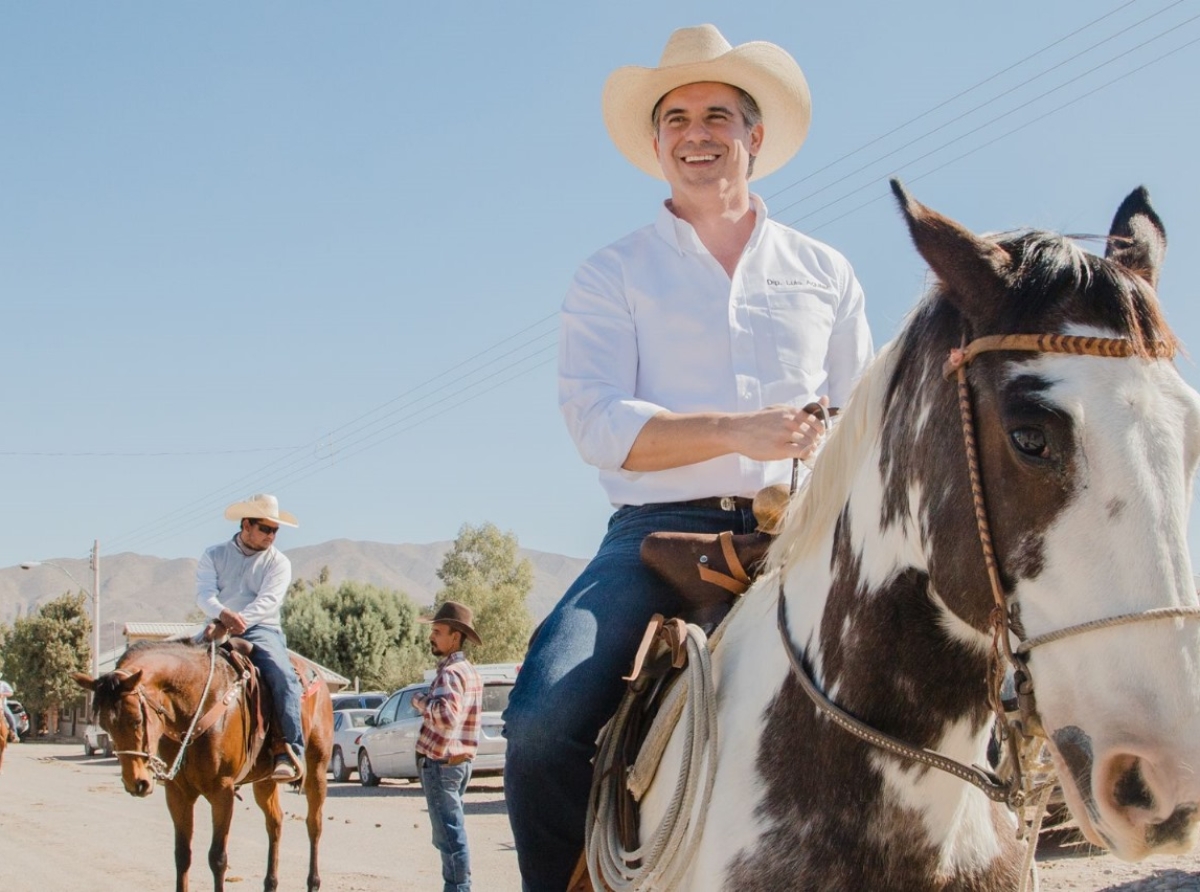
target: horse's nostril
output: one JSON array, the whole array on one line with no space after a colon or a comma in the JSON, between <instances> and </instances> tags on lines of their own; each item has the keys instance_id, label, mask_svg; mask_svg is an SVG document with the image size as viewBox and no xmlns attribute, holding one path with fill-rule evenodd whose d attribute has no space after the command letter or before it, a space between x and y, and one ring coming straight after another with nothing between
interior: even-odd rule
<instances>
[{"instance_id":1,"label":"horse's nostril","mask_svg":"<svg viewBox=\"0 0 1200 892\"><path fill-rule=\"evenodd\" d=\"M1177 806L1167 819L1157 824L1152 825L1147 829L1146 840L1153 847L1161 847L1174 843L1182 843L1186 841L1196 821L1197 805L1193 803Z\"/></svg>"},{"instance_id":2,"label":"horse's nostril","mask_svg":"<svg viewBox=\"0 0 1200 892\"><path fill-rule=\"evenodd\" d=\"M1149 810L1153 809L1155 802L1153 794L1148 786L1142 773L1140 760L1134 760L1133 764L1118 778L1114 786L1113 793L1115 803L1122 808L1139 808Z\"/></svg>"}]
</instances>

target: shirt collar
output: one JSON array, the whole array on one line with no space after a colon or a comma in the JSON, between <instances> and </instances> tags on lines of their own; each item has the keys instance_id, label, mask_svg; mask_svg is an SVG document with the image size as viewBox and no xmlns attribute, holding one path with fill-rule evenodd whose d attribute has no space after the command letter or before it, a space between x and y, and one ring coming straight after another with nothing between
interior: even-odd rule
<instances>
[{"instance_id":1,"label":"shirt collar","mask_svg":"<svg viewBox=\"0 0 1200 892\"><path fill-rule=\"evenodd\" d=\"M267 553L275 546L271 545L261 551L251 550L245 546L240 538L240 531L232 536L232 542L239 553L246 557L254 557L258 555Z\"/></svg>"},{"instance_id":2,"label":"shirt collar","mask_svg":"<svg viewBox=\"0 0 1200 892\"><path fill-rule=\"evenodd\" d=\"M457 651L443 658L436 666L436 671L439 672L452 663L453 663L465 660L465 654L461 651Z\"/></svg>"},{"instance_id":3,"label":"shirt collar","mask_svg":"<svg viewBox=\"0 0 1200 892\"><path fill-rule=\"evenodd\" d=\"M693 226L675 215L668 207L668 201L664 201L654 225L657 232L665 241L681 254L688 253L710 253L700 240ZM761 239L768 213L765 203L758 194L750 193L751 206L755 213L755 227L745 247L749 248L756 246Z\"/></svg>"}]
</instances>

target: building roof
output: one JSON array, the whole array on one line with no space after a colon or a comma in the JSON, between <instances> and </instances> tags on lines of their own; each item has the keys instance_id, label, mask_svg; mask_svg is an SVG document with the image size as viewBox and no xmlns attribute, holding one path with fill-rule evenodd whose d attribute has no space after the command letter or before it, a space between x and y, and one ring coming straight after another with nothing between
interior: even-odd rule
<instances>
[{"instance_id":1,"label":"building roof","mask_svg":"<svg viewBox=\"0 0 1200 892\"><path fill-rule=\"evenodd\" d=\"M124 624L123 630L127 640L147 640L192 637L200 633L204 627L204 623L132 622ZM330 688L331 692L340 690L352 684L350 679L289 648L289 653L306 660L314 666ZM101 654L100 669L101 673L112 671L125 648L118 649Z\"/></svg>"}]
</instances>

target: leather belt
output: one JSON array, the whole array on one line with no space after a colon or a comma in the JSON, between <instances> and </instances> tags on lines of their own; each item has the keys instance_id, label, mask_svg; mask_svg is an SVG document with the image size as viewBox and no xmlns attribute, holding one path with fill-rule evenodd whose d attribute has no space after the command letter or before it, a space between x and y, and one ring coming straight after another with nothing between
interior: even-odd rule
<instances>
[{"instance_id":1,"label":"leather belt","mask_svg":"<svg viewBox=\"0 0 1200 892\"><path fill-rule=\"evenodd\" d=\"M734 496L722 496L682 501L664 504L670 507L681 507L728 511L752 510L753 499L748 497Z\"/></svg>"},{"instance_id":2,"label":"leather belt","mask_svg":"<svg viewBox=\"0 0 1200 892\"><path fill-rule=\"evenodd\" d=\"M417 761L418 767L427 760L436 764L443 764L451 766L456 766L467 762L472 761L472 757L466 754L461 754L449 757L445 759L433 759L423 754L417 754Z\"/></svg>"}]
</instances>

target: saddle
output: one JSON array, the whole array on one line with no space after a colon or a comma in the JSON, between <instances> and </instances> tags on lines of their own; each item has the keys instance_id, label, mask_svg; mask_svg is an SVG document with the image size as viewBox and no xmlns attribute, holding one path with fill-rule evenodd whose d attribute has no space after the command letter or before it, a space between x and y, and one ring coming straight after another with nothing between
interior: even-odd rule
<instances>
[{"instance_id":1,"label":"saddle","mask_svg":"<svg viewBox=\"0 0 1200 892\"><path fill-rule=\"evenodd\" d=\"M222 627L215 621L204 630L205 641L215 637L218 641L218 651L233 668L239 679L239 684L245 695L251 727L246 740L246 757L243 767L235 781L235 785L240 785L252 772L265 748L272 756L282 753L293 755L269 720L270 711L266 707L265 700L271 693L262 684L259 671L250 658L255 644L242 638L226 634L222 637ZM320 680L314 667L306 664L308 679L293 658L292 665L301 684L303 698L309 696ZM219 706L228 707L238 695L236 686L220 704L215 704L210 712L215 712ZM305 766L297 765L302 779Z\"/></svg>"}]
</instances>

